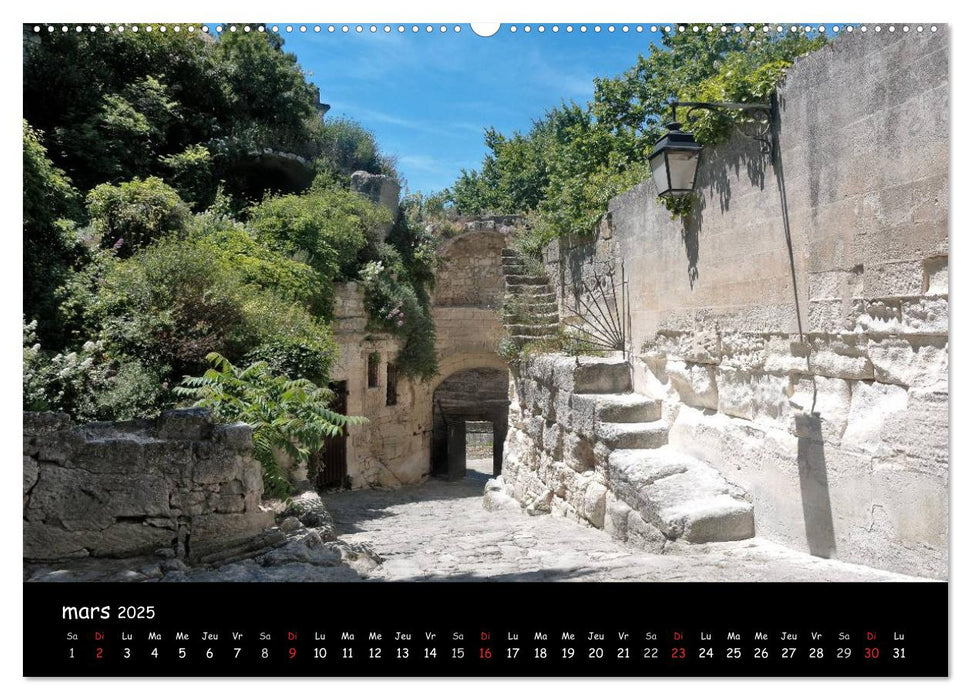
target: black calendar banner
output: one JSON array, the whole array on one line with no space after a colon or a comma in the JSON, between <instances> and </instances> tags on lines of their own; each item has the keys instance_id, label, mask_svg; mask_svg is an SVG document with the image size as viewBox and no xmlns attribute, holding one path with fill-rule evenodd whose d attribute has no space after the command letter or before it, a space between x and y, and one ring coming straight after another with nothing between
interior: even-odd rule
<instances>
[{"instance_id":1,"label":"black calendar banner","mask_svg":"<svg viewBox=\"0 0 971 700\"><path fill-rule=\"evenodd\" d=\"M417 676L421 677L596 676L668 677L713 676L946 676L948 672L947 583L842 584L838 583L584 583L423 583L351 584L25 584L25 676Z\"/></svg>"}]
</instances>

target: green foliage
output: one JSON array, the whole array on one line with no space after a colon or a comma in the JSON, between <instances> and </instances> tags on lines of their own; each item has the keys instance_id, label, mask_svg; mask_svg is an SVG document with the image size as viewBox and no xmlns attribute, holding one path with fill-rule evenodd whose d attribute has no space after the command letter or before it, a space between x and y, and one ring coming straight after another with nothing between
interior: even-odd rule
<instances>
[{"instance_id":1,"label":"green foliage","mask_svg":"<svg viewBox=\"0 0 971 700\"><path fill-rule=\"evenodd\" d=\"M335 189L315 189L301 195L269 196L249 210L249 225L260 243L283 254L304 261L319 273L319 292L322 309L329 318L332 306L334 281L352 278L356 273L359 260L359 252L366 247L368 233L377 230L391 218L387 212L356 193Z\"/></svg>"},{"instance_id":2,"label":"green foliage","mask_svg":"<svg viewBox=\"0 0 971 700\"><path fill-rule=\"evenodd\" d=\"M330 315L333 299L324 292L329 288L319 271L304 262L299 261L261 243L243 226L230 220L225 220L214 225L204 226L201 241L212 246L222 260L239 274L245 283L272 290L285 300L299 304L318 316L325 317Z\"/></svg>"},{"instance_id":3,"label":"green foliage","mask_svg":"<svg viewBox=\"0 0 971 700\"><path fill-rule=\"evenodd\" d=\"M184 197L202 208L213 198L217 183L224 180L230 197L240 202L254 191L251 166L254 154L267 147L312 159L321 153L316 89L307 82L293 55L283 52L283 39L271 32L224 32L218 39L195 32L44 33L38 36L25 26L24 57L24 113L30 123L50 135L50 147L56 164L67 172L83 192L99 184L155 176L171 177ZM200 148L208 150L210 163L206 164ZM368 163L383 159L374 153Z\"/></svg>"},{"instance_id":4,"label":"green foliage","mask_svg":"<svg viewBox=\"0 0 971 700\"><path fill-rule=\"evenodd\" d=\"M670 119L669 100L767 102L778 81L795 58L824 44L824 37L810 39L804 34L712 32L670 32L622 76L595 79L594 99L585 107L567 103L548 111L526 134L516 133L508 137L487 129L484 140L489 150L479 171L463 172L450 189L456 211L465 215L491 212L530 213L534 230L545 240L568 234L588 234L598 221L611 198L649 176L648 153L663 131L662 125ZM750 118L743 114L704 113L689 125L702 143L715 143L727 137L734 122ZM678 214L688 206L683 202L673 205Z\"/></svg>"},{"instance_id":5,"label":"green foliage","mask_svg":"<svg viewBox=\"0 0 971 700\"><path fill-rule=\"evenodd\" d=\"M207 207L214 201L216 194L214 187L213 161L210 151L204 146L197 144L189 146L180 153L161 157L161 161L170 171L169 180L173 185L182 199L201 209Z\"/></svg>"},{"instance_id":6,"label":"green foliage","mask_svg":"<svg viewBox=\"0 0 971 700\"><path fill-rule=\"evenodd\" d=\"M88 328L100 329L99 337L113 354L137 359L149 366L159 367L168 378L201 371L202 358L213 350L229 357L241 357L264 346L282 343L301 346L314 357L315 377L325 376L333 354L333 345L329 328L302 306L288 301L270 289L262 288L246 279L245 274L229 263L219 248L204 240L192 241L168 238L149 246L128 259L107 262L90 298L78 303L86 311Z\"/></svg>"},{"instance_id":7,"label":"green foliage","mask_svg":"<svg viewBox=\"0 0 971 700\"><path fill-rule=\"evenodd\" d=\"M314 125L313 140L317 157L316 169L320 172L332 173L344 179L354 172L359 170L398 177L393 159L381 154L372 133L355 121L345 118L332 118Z\"/></svg>"},{"instance_id":8,"label":"green foliage","mask_svg":"<svg viewBox=\"0 0 971 700\"><path fill-rule=\"evenodd\" d=\"M87 341L77 350L49 355L42 350L35 334L36 322L24 325L23 370L23 405L25 410L39 410L62 411L81 423L99 420L126 420L159 411L165 404L169 394L167 385L158 373L136 361L118 361L106 355L102 342Z\"/></svg>"},{"instance_id":9,"label":"green foliage","mask_svg":"<svg viewBox=\"0 0 971 700\"><path fill-rule=\"evenodd\" d=\"M79 197L63 171L53 166L41 141L41 135L24 121L22 127L23 151L23 227L24 271L23 287L24 313L27 318L40 319L38 332L47 342L62 338L61 325L57 316L56 290L70 274L73 268L85 254L67 218L77 218L80 212Z\"/></svg>"},{"instance_id":10,"label":"green foliage","mask_svg":"<svg viewBox=\"0 0 971 700\"><path fill-rule=\"evenodd\" d=\"M399 256L385 249L384 261L371 261L361 269L361 280L365 291L364 302L369 315L371 328L402 337L403 343L396 360L400 371L406 376L422 379L429 379L437 373L437 358L435 350L435 330L427 302L421 299L414 285L408 280Z\"/></svg>"},{"instance_id":11,"label":"green foliage","mask_svg":"<svg viewBox=\"0 0 971 700\"><path fill-rule=\"evenodd\" d=\"M394 162L379 151L371 133L350 120L321 121L317 93L275 33L236 31L215 37L179 32L58 33L38 35L24 28L24 113L37 130L23 123L24 167L25 318L30 320L31 345L25 345L25 404L63 409L82 420L148 415L173 403L166 383L204 371L206 353L216 352L232 361L263 363L270 372L324 384L336 350L327 320L333 312L335 281L355 278L361 263L377 254L367 238L388 225L389 213L347 189L349 174L358 169L394 175ZM417 244L407 251L408 279L422 309L435 249ZM300 178L265 166L265 150L302 157ZM280 195L306 185L298 180L316 173L313 186L304 194Z\"/></svg>"},{"instance_id":12,"label":"green foliage","mask_svg":"<svg viewBox=\"0 0 971 700\"><path fill-rule=\"evenodd\" d=\"M145 180L137 178L119 185L102 184L90 191L87 197L87 205L92 231L101 247L115 249L120 257L126 257L155 240L167 234L185 232L190 213L189 209L174 189L158 178L152 177Z\"/></svg>"},{"instance_id":13,"label":"green foliage","mask_svg":"<svg viewBox=\"0 0 971 700\"><path fill-rule=\"evenodd\" d=\"M178 395L195 401L194 406L208 408L216 420L223 422L245 422L253 427L254 456L263 466L265 492L269 495L280 497L289 496L290 486L285 465L278 458L278 454L286 455L297 466L305 464L310 454L322 448L326 437L339 435L347 426L365 422L362 418L344 416L329 409L332 393L305 379L293 380L284 375L272 373L266 363L257 362L243 369L237 367L215 351L206 356L210 366L202 376L186 377L174 391Z\"/></svg>"}]
</instances>

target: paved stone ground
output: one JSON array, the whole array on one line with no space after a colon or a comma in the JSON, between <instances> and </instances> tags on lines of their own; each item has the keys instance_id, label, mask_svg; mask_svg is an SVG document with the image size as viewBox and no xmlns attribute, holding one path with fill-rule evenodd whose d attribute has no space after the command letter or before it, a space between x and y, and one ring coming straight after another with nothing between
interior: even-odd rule
<instances>
[{"instance_id":1,"label":"paved stone ground","mask_svg":"<svg viewBox=\"0 0 971 700\"><path fill-rule=\"evenodd\" d=\"M359 490L324 494L323 501L330 510L338 539L305 551L295 543L296 551L275 551L273 565L249 559L214 569L173 564L163 569L155 560L78 560L58 565L25 567L25 580L56 581L379 581L383 580L510 581L865 581L914 580L904 576L850 564L816 558L758 539L729 543L672 546L661 556L629 547L599 530L553 515L529 516L516 506L490 513L481 506L485 482L491 477L491 458L470 460L468 478L458 482L431 480L420 486L389 490Z\"/></svg>"},{"instance_id":2,"label":"paved stone ground","mask_svg":"<svg viewBox=\"0 0 971 700\"><path fill-rule=\"evenodd\" d=\"M596 529L551 515L531 516L514 509L489 512L482 507L483 487L491 472L491 460L470 460L468 478L459 482L432 480L423 485L390 491L380 490L342 492L323 496L342 541L369 546L384 562L366 574L371 580L614 581L869 581L914 580L897 574L809 556L757 538L743 542L673 546L663 556L636 550Z\"/></svg>"}]
</instances>

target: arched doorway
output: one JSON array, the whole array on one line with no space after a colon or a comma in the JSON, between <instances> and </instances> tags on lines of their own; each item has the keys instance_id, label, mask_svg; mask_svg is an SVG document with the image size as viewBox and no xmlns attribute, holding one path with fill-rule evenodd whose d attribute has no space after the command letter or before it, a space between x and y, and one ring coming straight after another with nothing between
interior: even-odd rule
<instances>
[{"instance_id":1,"label":"arched doorway","mask_svg":"<svg viewBox=\"0 0 971 700\"><path fill-rule=\"evenodd\" d=\"M455 372L444 379L433 392L433 417L431 455L431 476L452 480L463 479L466 474L467 423L489 423L492 427L492 474L499 475L502 463L502 449L507 429L509 400L508 395L509 376L507 368L479 367Z\"/></svg>"}]
</instances>

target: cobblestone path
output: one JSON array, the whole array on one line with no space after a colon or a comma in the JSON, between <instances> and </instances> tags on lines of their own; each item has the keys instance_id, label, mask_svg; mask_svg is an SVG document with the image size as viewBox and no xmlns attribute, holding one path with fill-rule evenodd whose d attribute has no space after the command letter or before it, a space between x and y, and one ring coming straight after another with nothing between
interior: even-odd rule
<instances>
[{"instance_id":1,"label":"cobblestone path","mask_svg":"<svg viewBox=\"0 0 971 700\"><path fill-rule=\"evenodd\" d=\"M324 496L340 537L346 542L367 545L385 561L369 573L367 578L386 580L601 581L878 581L911 580L904 576L802 554L758 538L740 542L703 545L678 545L661 555L636 550L601 531L552 515L530 516L514 509L488 512L482 506L483 489L492 460L471 460L469 476L461 482L430 481L420 486L389 491L381 490L344 492Z\"/></svg>"}]
</instances>

